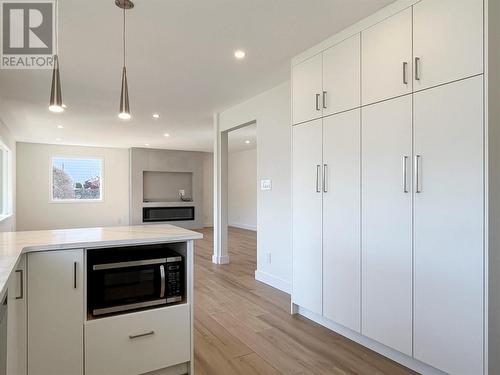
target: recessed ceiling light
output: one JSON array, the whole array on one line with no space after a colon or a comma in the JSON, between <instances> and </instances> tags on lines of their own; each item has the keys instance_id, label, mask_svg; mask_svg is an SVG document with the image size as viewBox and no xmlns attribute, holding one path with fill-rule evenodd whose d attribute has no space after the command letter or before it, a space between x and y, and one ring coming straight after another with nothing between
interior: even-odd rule
<instances>
[{"instance_id":1,"label":"recessed ceiling light","mask_svg":"<svg viewBox=\"0 0 500 375\"><path fill-rule=\"evenodd\" d=\"M171 134L167 133L162 134L165 136L163 137L170 137L170 135Z\"/></svg>"},{"instance_id":2,"label":"recessed ceiling light","mask_svg":"<svg viewBox=\"0 0 500 375\"><path fill-rule=\"evenodd\" d=\"M63 129L65 127L62 125L57 125L58 130L59 129Z\"/></svg>"},{"instance_id":3,"label":"recessed ceiling light","mask_svg":"<svg viewBox=\"0 0 500 375\"><path fill-rule=\"evenodd\" d=\"M249 144L252 142L249 140L245 140L245 144Z\"/></svg>"},{"instance_id":4,"label":"recessed ceiling light","mask_svg":"<svg viewBox=\"0 0 500 375\"><path fill-rule=\"evenodd\" d=\"M161 116L157 113L155 113L151 116L155 119L159 119L160 117Z\"/></svg>"},{"instance_id":5,"label":"recessed ceiling light","mask_svg":"<svg viewBox=\"0 0 500 375\"><path fill-rule=\"evenodd\" d=\"M234 57L237 59L241 60L241 59L245 58L246 54L245 51L241 50L236 50L234 53Z\"/></svg>"},{"instance_id":6,"label":"recessed ceiling light","mask_svg":"<svg viewBox=\"0 0 500 375\"><path fill-rule=\"evenodd\" d=\"M147 147L151 145L148 143L146 143L145 146L147 146Z\"/></svg>"}]
</instances>

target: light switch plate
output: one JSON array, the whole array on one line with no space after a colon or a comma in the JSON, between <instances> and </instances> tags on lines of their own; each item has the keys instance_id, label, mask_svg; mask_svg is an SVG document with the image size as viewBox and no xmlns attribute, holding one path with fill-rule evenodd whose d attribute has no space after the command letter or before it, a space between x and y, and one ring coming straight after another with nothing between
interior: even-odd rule
<instances>
[{"instance_id":1,"label":"light switch plate","mask_svg":"<svg viewBox=\"0 0 500 375\"><path fill-rule=\"evenodd\" d=\"M270 179L262 179L261 182L261 190L271 190L272 188L272 180Z\"/></svg>"}]
</instances>

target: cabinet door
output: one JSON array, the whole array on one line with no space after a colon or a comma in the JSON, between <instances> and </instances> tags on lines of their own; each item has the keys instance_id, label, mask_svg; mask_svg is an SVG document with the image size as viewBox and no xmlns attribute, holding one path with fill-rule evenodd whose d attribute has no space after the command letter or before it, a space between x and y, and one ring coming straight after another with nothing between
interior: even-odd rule
<instances>
[{"instance_id":1,"label":"cabinet door","mask_svg":"<svg viewBox=\"0 0 500 375\"><path fill-rule=\"evenodd\" d=\"M322 167L322 120L318 120L293 127L293 140L292 201L293 249L293 266L292 299L294 303L318 314L322 314L322 196L321 183Z\"/></svg>"},{"instance_id":2,"label":"cabinet door","mask_svg":"<svg viewBox=\"0 0 500 375\"><path fill-rule=\"evenodd\" d=\"M324 51L323 57L323 92L322 96L323 114L324 116L352 109L360 106L360 80L361 78L360 65L361 54L360 33Z\"/></svg>"},{"instance_id":3,"label":"cabinet door","mask_svg":"<svg viewBox=\"0 0 500 375\"><path fill-rule=\"evenodd\" d=\"M362 334L408 355L412 353L412 208L410 176L412 143L412 97L410 95L363 108L362 115L362 294Z\"/></svg>"},{"instance_id":4,"label":"cabinet door","mask_svg":"<svg viewBox=\"0 0 500 375\"><path fill-rule=\"evenodd\" d=\"M414 51L415 60L414 89L418 90L464 78L483 72L483 0L424 0L415 4L413 13L414 21Z\"/></svg>"},{"instance_id":5,"label":"cabinet door","mask_svg":"<svg viewBox=\"0 0 500 375\"><path fill-rule=\"evenodd\" d=\"M322 116L322 105L321 101L322 97L322 53L315 56L297 65L292 68L292 110L293 124L296 124L318 118Z\"/></svg>"},{"instance_id":6,"label":"cabinet door","mask_svg":"<svg viewBox=\"0 0 500 375\"><path fill-rule=\"evenodd\" d=\"M412 9L408 8L362 32L362 101L364 105L412 92Z\"/></svg>"},{"instance_id":7,"label":"cabinet door","mask_svg":"<svg viewBox=\"0 0 500 375\"><path fill-rule=\"evenodd\" d=\"M329 319L358 332L360 331L360 302L361 294L360 275L360 165L360 109L351 111L325 118L323 128L323 151L324 175L325 181L323 199L323 315Z\"/></svg>"},{"instance_id":8,"label":"cabinet door","mask_svg":"<svg viewBox=\"0 0 500 375\"><path fill-rule=\"evenodd\" d=\"M83 317L84 313L83 298L83 250L70 250L66 251L52 251L33 253L28 253L28 375L74 375L83 374Z\"/></svg>"},{"instance_id":9,"label":"cabinet door","mask_svg":"<svg viewBox=\"0 0 500 375\"><path fill-rule=\"evenodd\" d=\"M449 373L458 374L483 374L483 274L484 258L483 237L484 221L483 200L484 196L483 173L483 77L477 77L417 93L414 100L415 154L420 155L418 186L415 199L415 358Z\"/></svg>"},{"instance_id":10,"label":"cabinet door","mask_svg":"<svg viewBox=\"0 0 500 375\"><path fill-rule=\"evenodd\" d=\"M26 318L27 314L26 307L26 256L22 254L17 268L9 280L8 289L8 315L7 338L7 374L25 375L27 370L26 366L27 362L27 345L26 341L27 323Z\"/></svg>"}]
</instances>

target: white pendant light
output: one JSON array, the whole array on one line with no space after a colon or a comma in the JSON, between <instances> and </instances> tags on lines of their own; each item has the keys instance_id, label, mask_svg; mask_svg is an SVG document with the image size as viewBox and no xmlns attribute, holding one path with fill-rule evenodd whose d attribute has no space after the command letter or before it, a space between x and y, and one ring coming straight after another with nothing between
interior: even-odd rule
<instances>
[{"instance_id":1,"label":"white pendant light","mask_svg":"<svg viewBox=\"0 0 500 375\"><path fill-rule=\"evenodd\" d=\"M125 11L128 9L132 9L135 5L129 0L115 0L115 4L120 8L123 9L123 64L121 85L120 106L118 117L123 120L127 120L131 119L131 116L129 103L128 86L125 60L126 56L126 15Z\"/></svg>"},{"instance_id":2,"label":"white pendant light","mask_svg":"<svg viewBox=\"0 0 500 375\"><path fill-rule=\"evenodd\" d=\"M50 97L49 106L49 110L52 112L59 113L64 111L62 99L62 95L60 75L59 67L58 50L58 1L56 0L55 5L55 48L56 52L54 55L53 67L52 76Z\"/></svg>"}]
</instances>

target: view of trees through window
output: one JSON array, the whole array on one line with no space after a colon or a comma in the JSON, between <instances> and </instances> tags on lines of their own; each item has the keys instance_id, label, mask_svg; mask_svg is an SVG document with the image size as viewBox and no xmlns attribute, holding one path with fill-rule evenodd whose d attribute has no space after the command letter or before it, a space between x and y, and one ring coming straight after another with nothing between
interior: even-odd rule
<instances>
[{"instance_id":1,"label":"view of trees through window","mask_svg":"<svg viewBox=\"0 0 500 375\"><path fill-rule=\"evenodd\" d=\"M54 157L52 160L52 200L101 200L102 171L102 160L94 158L76 158Z\"/></svg>"}]
</instances>

